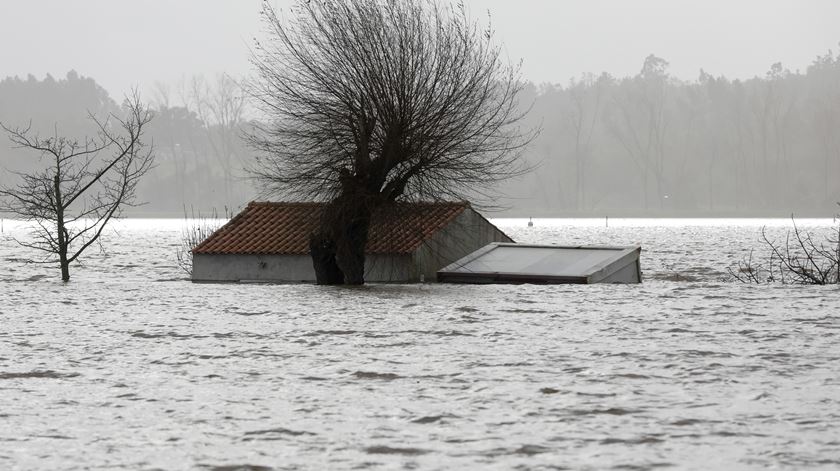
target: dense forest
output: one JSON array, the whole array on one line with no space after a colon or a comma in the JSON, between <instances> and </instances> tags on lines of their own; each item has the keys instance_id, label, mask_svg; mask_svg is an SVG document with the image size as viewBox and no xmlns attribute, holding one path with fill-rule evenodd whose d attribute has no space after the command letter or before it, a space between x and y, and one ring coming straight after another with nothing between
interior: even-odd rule
<instances>
[{"instance_id":1,"label":"dense forest","mask_svg":"<svg viewBox=\"0 0 840 471\"><path fill-rule=\"evenodd\" d=\"M235 210L257 196L246 171L248 151L241 137L248 124L244 116L245 102L241 87L231 78L221 76L211 80L197 77L185 83L174 92L159 83L153 95L143 97L154 111L154 118L149 125L144 140L154 146L157 163L138 187L138 200L148 203L140 207L130 209L128 214L143 215L178 216L187 213L208 215L214 210L221 214ZM31 76L24 79L13 77L0 81L0 121L7 126L31 126L44 137L55 135L72 137L81 140L95 131L89 116L106 117L111 114L121 116L119 98L112 96L93 80L70 71L64 79L55 79L48 75L43 81ZM0 184L14 184L17 172L26 171L38 166L38 155L12 148L3 135L0 142ZM179 104L172 104L175 96Z\"/></svg>"},{"instance_id":2,"label":"dense forest","mask_svg":"<svg viewBox=\"0 0 840 471\"><path fill-rule=\"evenodd\" d=\"M583 76L566 84L528 85L519 103L530 110L522 125L542 129L523 156L534 171L504 185L499 205L508 208L507 214L525 216L739 216L834 215L840 196L840 56L830 51L816 58L806 71L789 71L781 64L773 64L763 76L747 80L731 80L701 72L695 81L678 80L668 75L668 61L652 55L644 59L636 76L617 78L607 74ZM157 165L140 187L139 198L149 203L133 213L179 216L185 211L235 210L259 195L246 171L251 153L241 138L252 118L238 80L221 76L212 78L195 77L173 88L158 84L151 96L145 96L156 112L147 137L156 147ZM119 96L111 95L93 80L71 71L63 78L10 77L0 81L0 121L8 126L31 125L43 135L83 136L92 131L87 114L99 116L120 112ZM13 184L16 172L37 166L37 157L11 148L5 137L0 138L0 183Z\"/></svg>"},{"instance_id":3,"label":"dense forest","mask_svg":"<svg viewBox=\"0 0 840 471\"><path fill-rule=\"evenodd\" d=\"M551 85L531 88L532 122L541 119L542 133L529 151L529 158L541 164L524 188L535 188L533 194L519 193L543 213L662 215L766 215L783 216L790 213L831 216L840 197L840 57L830 52L817 58L805 72L787 70L780 63L773 64L764 76L744 81L715 77L701 71L696 81L679 81L668 76L668 62L653 55L646 58L637 76L618 79L605 74L598 76L587 75L564 86ZM522 191L520 186L511 188L511 193Z\"/></svg>"}]
</instances>

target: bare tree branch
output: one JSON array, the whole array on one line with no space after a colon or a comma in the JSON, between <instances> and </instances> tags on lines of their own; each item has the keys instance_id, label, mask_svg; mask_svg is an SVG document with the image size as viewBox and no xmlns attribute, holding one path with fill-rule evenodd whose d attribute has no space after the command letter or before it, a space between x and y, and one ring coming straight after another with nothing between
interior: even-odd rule
<instances>
[{"instance_id":1,"label":"bare tree branch","mask_svg":"<svg viewBox=\"0 0 840 471\"><path fill-rule=\"evenodd\" d=\"M756 283L779 282L785 284L808 284L817 285L840 284L840 225L832 231L837 235L837 239L826 238L825 242L814 241L812 234L799 228L792 216L793 230L787 233L784 243L776 242L769 237L765 227L761 231L761 240L770 252L765 268L753 262L752 250L748 258L738 263L737 269L728 268L730 275L734 280L745 283Z\"/></svg>"}]
</instances>

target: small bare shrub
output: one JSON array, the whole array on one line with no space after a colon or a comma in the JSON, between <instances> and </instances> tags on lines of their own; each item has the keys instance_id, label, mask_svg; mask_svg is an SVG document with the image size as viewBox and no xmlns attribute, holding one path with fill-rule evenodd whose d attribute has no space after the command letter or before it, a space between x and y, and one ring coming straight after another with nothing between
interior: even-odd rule
<instances>
[{"instance_id":1,"label":"small bare shrub","mask_svg":"<svg viewBox=\"0 0 840 471\"><path fill-rule=\"evenodd\" d=\"M761 232L762 241L769 250L769 255L766 263L755 263L752 249L749 256L738 263L737 267L728 269L730 275L733 279L745 283L769 283L822 285L840 284L840 223L832 230L832 234L821 240L814 240L812 234L799 228L792 217L794 229L788 232L784 242L778 242L770 239L764 227Z\"/></svg>"},{"instance_id":2,"label":"small bare shrub","mask_svg":"<svg viewBox=\"0 0 840 471\"><path fill-rule=\"evenodd\" d=\"M180 268L189 275L192 275L192 255L191 251L224 225L232 216L226 206L223 220L219 217L218 212L214 208L210 217L205 216L191 208L188 216L186 209L184 211L184 218L185 226L182 230L181 240L178 248L176 254L177 263Z\"/></svg>"}]
</instances>

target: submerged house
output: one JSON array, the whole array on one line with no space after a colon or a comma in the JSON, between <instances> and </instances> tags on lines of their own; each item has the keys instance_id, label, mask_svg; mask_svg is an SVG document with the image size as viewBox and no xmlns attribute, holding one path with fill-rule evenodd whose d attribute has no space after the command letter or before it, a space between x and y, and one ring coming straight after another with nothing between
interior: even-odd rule
<instances>
[{"instance_id":1,"label":"submerged house","mask_svg":"<svg viewBox=\"0 0 840 471\"><path fill-rule=\"evenodd\" d=\"M566 284L617 283L640 283L642 279L640 260L641 246L618 247L592 246L527 245L503 243L493 243L476 251L440 270L437 275L438 281L448 283L498 284L496 283Z\"/></svg>"},{"instance_id":2,"label":"submerged house","mask_svg":"<svg viewBox=\"0 0 840 471\"><path fill-rule=\"evenodd\" d=\"M199 282L227 282L250 281L275 282L315 282L315 273L309 251L309 236L318 226L323 208L321 203L293 203L251 202L245 209L194 249L192 280ZM438 270L493 242L514 242L466 203L453 203L422 203L398 205L387 217L373 217L366 249L365 279L370 282L399 282L434 281Z\"/></svg>"}]
</instances>

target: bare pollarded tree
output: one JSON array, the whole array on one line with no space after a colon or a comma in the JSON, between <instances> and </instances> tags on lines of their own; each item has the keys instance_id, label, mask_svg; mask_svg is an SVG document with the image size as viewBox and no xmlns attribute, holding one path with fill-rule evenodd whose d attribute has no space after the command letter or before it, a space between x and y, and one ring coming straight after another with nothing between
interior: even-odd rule
<instances>
[{"instance_id":1,"label":"bare pollarded tree","mask_svg":"<svg viewBox=\"0 0 840 471\"><path fill-rule=\"evenodd\" d=\"M124 207L134 205L136 186L142 176L152 168L154 158L151 147L145 145L142 140L145 127L152 118L150 111L142 105L136 93L125 100L125 117L111 116L103 121L91 116L98 130L96 137L88 137L81 141L56 135L44 138L31 131L31 127L13 128L1 125L15 146L37 152L45 165L40 170L19 175L21 182L15 187L0 187L1 210L23 220L33 222L34 226L31 240L17 241L20 245L45 253L44 258L32 261L59 265L63 282L70 280L69 265L78 259L86 249L97 242L109 221L120 216Z\"/></svg>"},{"instance_id":2,"label":"bare pollarded tree","mask_svg":"<svg viewBox=\"0 0 840 471\"><path fill-rule=\"evenodd\" d=\"M516 99L520 90L519 67L508 64L493 39L493 31L469 19L462 4L454 7L443 6L434 0L325 0L297 2L286 22L265 2L263 12L270 39L257 44L253 62L259 75L249 88L268 123L249 136L250 144L260 152L254 173L268 191L287 196L328 203L319 233L312 235L311 250L319 283L363 284L364 254L372 214L398 201L460 200L469 197L489 197L490 184L524 171L517 158L535 132L520 129L517 124L523 116Z\"/></svg>"}]
</instances>

